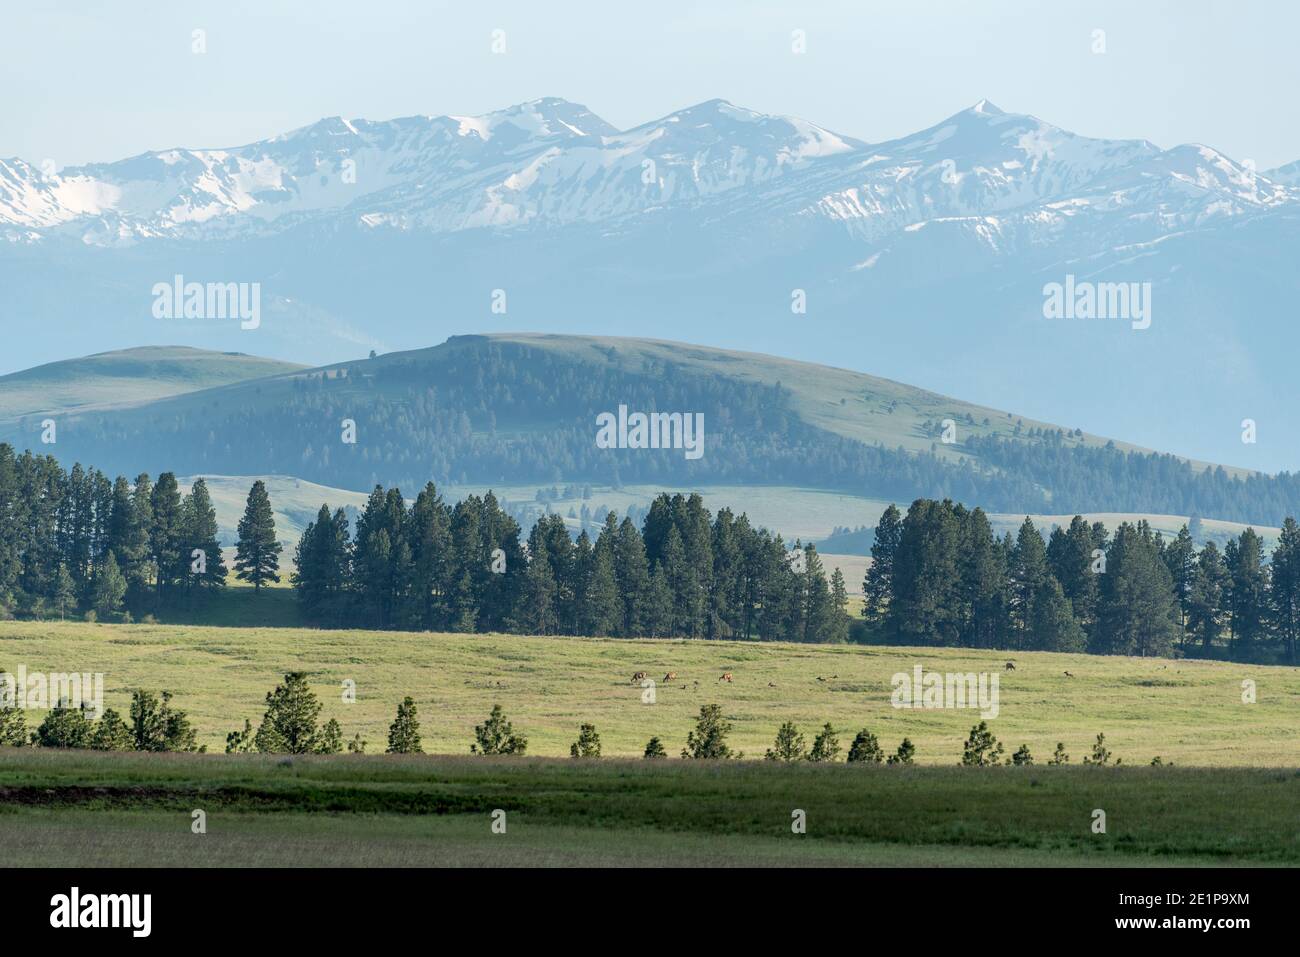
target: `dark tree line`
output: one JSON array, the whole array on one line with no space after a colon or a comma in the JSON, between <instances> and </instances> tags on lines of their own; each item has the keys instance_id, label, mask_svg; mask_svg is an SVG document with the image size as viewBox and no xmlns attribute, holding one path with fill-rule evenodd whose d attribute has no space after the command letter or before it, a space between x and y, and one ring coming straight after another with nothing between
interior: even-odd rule
<instances>
[{"instance_id":1,"label":"dark tree line","mask_svg":"<svg viewBox=\"0 0 1300 957\"><path fill-rule=\"evenodd\" d=\"M1027 518L1016 536L995 537L985 513L947 500L917 499L904 517L892 505L880 520L864 585L864 621L849 628L846 587L838 568L828 576L813 545L787 547L781 537L724 508L712 516L698 494L657 496L640 523L608 513L594 538L585 530L574 539L560 515L543 515L524 540L520 526L491 493L448 504L430 482L408 506L398 488L375 487L352 532L346 513L323 505L297 546L293 583L306 618L322 625L437 630L839 642L852 638L890 643L1147 655L1174 654L1296 663L1300 631L1300 526L1287 517L1276 547L1266 561L1262 539L1250 528L1220 549L1212 542L1197 550L1188 527L1168 541L1145 522L1121 524L1113 533L1078 516L1045 539ZM172 472L115 479L77 464L65 472L55 459L0 446L0 615L65 616L87 609L101 615L138 615L193 603L227 581L214 510L202 478L183 494ZM257 480L249 493L236 548L236 576L257 586L279 580L279 545L266 486Z\"/></svg>"},{"instance_id":2,"label":"dark tree line","mask_svg":"<svg viewBox=\"0 0 1300 957\"><path fill-rule=\"evenodd\" d=\"M585 530L574 539L559 514L542 516L526 537L491 492L449 505L430 482L408 507L398 489L375 488L357 521L353 537L345 512L324 505L299 542L293 579L304 613L318 624L461 631L508 631L526 633L844 642L848 637L847 592L838 568L828 576L813 545L786 547L781 538L724 508L712 517L699 495L659 495L651 505L641 527L610 512L594 539Z\"/></svg>"},{"instance_id":3,"label":"dark tree line","mask_svg":"<svg viewBox=\"0 0 1300 957\"><path fill-rule=\"evenodd\" d=\"M1186 525L1169 541L1144 522L1121 524L1113 533L1076 515L1067 527L1055 527L1046 540L1027 517L1016 536L995 537L983 509L919 498L903 517L892 504L881 517L864 586L864 614L870 639L886 643L1150 656L1188 655L1295 664L1300 633L1300 526L1287 517L1276 547L1266 563L1262 539L1250 528L1220 550L1212 541L1198 550Z\"/></svg>"},{"instance_id":4,"label":"dark tree line","mask_svg":"<svg viewBox=\"0 0 1300 957\"><path fill-rule=\"evenodd\" d=\"M76 464L66 472L54 457L15 453L12 447L0 442L0 618L20 613L34 618L75 616L85 610L100 616L139 616L196 604L205 595L226 585L227 576L214 508L205 482L200 478L183 494L174 474L165 471L155 480L143 472L130 482L124 475L110 481L102 472ZM248 508L239 526L236 576L257 586L277 578L279 548L264 483L257 481L250 492Z\"/></svg>"},{"instance_id":5,"label":"dark tree line","mask_svg":"<svg viewBox=\"0 0 1300 957\"><path fill-rule=\"evenodd\" d=\"M1035 428L1014 439L991 436L969 438L962 446L986 466L1042 489L1051 489L1052 510L1087 512L1107 511L1210 516L1223 520L1279 527L1300 501L1300 475L1284 472L1274 475L1254 473L1242 478L1232 476L1221 466L1199 470L1175 455L1120 450L1111 443L1096 448L1069 444L1070 433ZM1026 509L1027 499L1007 510L994 499L970 497L998 511Z\"/></svg>"}]
</instances>

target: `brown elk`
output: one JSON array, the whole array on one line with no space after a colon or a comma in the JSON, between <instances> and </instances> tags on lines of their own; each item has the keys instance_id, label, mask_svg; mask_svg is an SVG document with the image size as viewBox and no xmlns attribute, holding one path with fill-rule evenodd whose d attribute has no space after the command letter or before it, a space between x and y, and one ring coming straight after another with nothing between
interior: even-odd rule
<instances>
[{"instance_id":1,"label":"brown elk","mask_svg":"<svg viewBox=\"0 0 1300 957\"><path fill-rule=\"evenodd\" d=\"M725 681L729 683L733 682L733 674L730 672L724 672L718 680L721 681Z\"/></svg>"},{"instance_id":2,"label":"brown elk","mask_svg":"<svg viewBox=\"0 0 1300 957\"><path fill-rule=\"evenodd\" d=\"M648 673L644 671L639 671L634 673L630 683L634 684L648 679Z\"/></svg>"},{"instance_id":3,"label":"brown elk","mask_svg":"<svg viewBox=\"0 0 1300 957\"><path fill-rule=\"evenodd\" d=\"M667 672L662 680L665 682L677 679L678 676L676 672Z\"/></svg>"},{"instance_id":4,"label":"brown elk","mask_svg":"<svg viewBox=\"0 0 1300 957\"><path fill-rule=\"evenodd\" d=\"M1016 670L1015 664L1011 661L1007 661L1005 665L1005 670L1010 671Z\"/></svg>"}]
</instances>

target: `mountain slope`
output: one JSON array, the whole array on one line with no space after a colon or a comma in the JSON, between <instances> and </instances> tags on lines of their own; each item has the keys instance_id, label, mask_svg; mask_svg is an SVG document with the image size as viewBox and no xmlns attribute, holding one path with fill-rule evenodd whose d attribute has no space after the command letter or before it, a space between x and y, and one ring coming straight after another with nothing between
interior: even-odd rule
<instances>
[{"instance_id":1,"label":"mountain slope","mask_svg":"<svg viewBox=\"0 0 1300 957\"><path fill-rule=\"evenodd\" d=\"M292 476L320 485L361 491L381 483L413 491L431 479L442 485L506 486L593 483L608 486L793 486L906 502L918 496L952 497L997 513L1142 512L1278 524L1295 502L1296 480L1195 468L1184 460L1123 447L1076 429L1063 429L859 373L753 354L653 340L525 334L458 336L437 347L313 369L297 370L109 410L89 409L60 416L57 454L68 463L76 458L109 472ZM703 415L704 431L696 456L680 432L671 447L610 447L597 439L600 415L631 411ZM33 448L39 426L29 421L0 426L0 439Z\"/></svg>"},{"instance_id":2,"label":"mountain slope","mask_svg":"<svg viewBox=\"0 0 1300 957\"><path fill-rule=\"evenodd\" d=\"M220 353L184 347L142 347L60 361L0 377L0 422L40 414L62 414L129 405L300 369L301 365L237 353Z\"/></svg>"}]
</instances>

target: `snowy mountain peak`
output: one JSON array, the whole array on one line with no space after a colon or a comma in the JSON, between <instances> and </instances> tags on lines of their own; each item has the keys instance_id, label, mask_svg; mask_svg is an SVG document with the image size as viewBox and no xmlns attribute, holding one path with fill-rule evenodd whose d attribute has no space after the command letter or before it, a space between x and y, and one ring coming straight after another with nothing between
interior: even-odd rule
<instances>
[{"instance_id":1,"label":"snowy mountain peak","mask_svg":"<svg viewBox=\"0 0 1300 957\"><path fill-rule=\"evenodd\" d=\"M171 236L194 238L267 234L315 220L351 228L447 233L467 229L625 222L672 209L691 216L708 205L718 215L809 216L831 221L858 239L873 242L927 222L1045 208L1044 223L1085 209L1139 218L1148 210L1168 225L1300 202L1298 163L1263 177L1206 146L1190 145L1162 151L1146 141L1085 138L1024 114L1007 113L986 99L920 132L873 146L795 117L761 113L716 97L621 132L581 104L548 96L476 116L415 116L378 121L331 116L263 141L226 149L170 149L54 173L17 160L0 161L0 237L25 243L62 233L92 244L116 245Z\"/></svg>"},{"instance_id":2,"label":"snowy mountain peak","mask_svg":"<svg viewBox=\"0 0 1300 957\"><path fill-rule=\"evenodd\" d=\"M452 117L462 123L461 134L474 133L486 140L507 128L511 133L540 138L598 137L617 133L616 129L584 106L559 98L537 99L475 117Z\"/></svg>"},{"instance_id":3,"label":"snowy mountain peak","mask_svg":"<svg viewBox=\"0 0 1300 957\"><path fill-rule=\"evenodd\" d=\"M981 99L968 110L968 112L980 115L997 116L1002 116L1006 113L990 101L986 99Z\"/></svg>"},{"instance_id":4,"label":"snowy mountain peak","mask_svg":"<svg viewBox=\"0 0 1300 957\"><path fill-rule=\"evenodd\" d=\"M335 137L346 137L358 135L358 131L352 123L340 116L336 115L323 118L312 124L288 132L272 138L270 142L284 142L307 139Z\"/></svg>"}]
</instances>

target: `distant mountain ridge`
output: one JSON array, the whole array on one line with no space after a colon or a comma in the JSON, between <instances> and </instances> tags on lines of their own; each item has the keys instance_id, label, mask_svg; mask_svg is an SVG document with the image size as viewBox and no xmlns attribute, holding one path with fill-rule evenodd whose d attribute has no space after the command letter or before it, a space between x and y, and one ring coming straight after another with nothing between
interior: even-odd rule
<instances>
[{"instance_id":1,"label":"distant mountain ridge","mask_svg":"<svg viewBox=\"0 0 1300 957\"><path fill-rule=\"evenodd\" d=\"M1164 151L1143 140L1091 140L1027 116L1007 113L985 100L917 134L872 145L794 117L772 116L713 99L621 132L581 105L546 97L482 116L416 116L384 121L331 117L267 140L229 149L165 149L118 161L50 171L16 159L0 161L0 223L15 242L70 232L87 243L112 245L165 236L198 237L274 231L312 219L335 217L353 226L448 233L482 227L558 226L610 222L681 206L716 206L719 215L734 215L733 203L777 202L786 212L842 223L857 238L875 239L911 224L1032 207L1048 218L1040 227L1060 226L1082 205L1092 207L1134 192L1163 206L1165 234L1177 223L1300 203L1291 167L1258 174L1205 146L1181 146Z\"/></svg>"},{"instance_id":2,"label":"distant mountain ridge","mask_svg":"<svg viewBox=\"0 0 1300 957\"><path fill-rule=\"evenodd\" d=\"M874 143L807 122L712 99L622 131L577 104L549 97L480 116L409 117L384 121L334 118L239 148L160 150L121 161L46 172L22 161L0 161L0 321L49 331L20 341L0 369L60 358L61 338L101 350L157 340L327 364L360 354L414 349L458 332L509 328L699 341L873 371L929 389L1203 459L1269 471L1300 468L1300 427L1289 357L1300 350L1300 324L1288 321L1300 296L1300 180L1295 162L1266 173L1203 144L1159 148L1146 140L1089 138L983 100L911 135ZM1072 276L1086 283L1151 284L1151 326L1044 318L1044 287ZM257 285L262 318L255 332L215 319L157 319L151 290L177 276L189 281ZM1258 423L1258 442L1241 442L1243 419Z\"/></svg>"}]
</instances>

